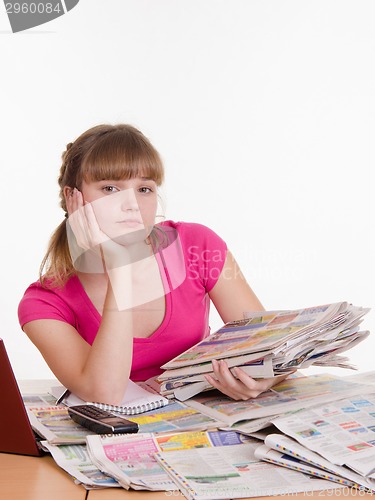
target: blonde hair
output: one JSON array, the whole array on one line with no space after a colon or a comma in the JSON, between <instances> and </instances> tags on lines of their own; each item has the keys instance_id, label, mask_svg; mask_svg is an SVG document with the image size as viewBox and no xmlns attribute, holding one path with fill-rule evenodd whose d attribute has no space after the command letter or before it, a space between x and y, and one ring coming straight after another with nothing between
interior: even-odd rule
<instances>
[{"instance_id":1,"label":"blonde hair","mask_svg":"<svg viewBox=\"0 0 375 500\"><path fill-rule=\"evenodd\" d=\"M40 267L40 281L45 287L48 281L49 286L63 286L66 282L75 272L69 250L66 227L67 211L64 193L64 187L81 189L82 181L88 182L107 179L116 180L127 180L139 176L150 178L160 187L164 179L164 167L159 154L146 137L136 128L127 124L109 125L103 124L91 128L78 137L73 143L69 143L62 156L62 163L58 180L60 188L60 205L65 212L65 218L51 236L47 250Z\"/></svg>"}]
</instances>

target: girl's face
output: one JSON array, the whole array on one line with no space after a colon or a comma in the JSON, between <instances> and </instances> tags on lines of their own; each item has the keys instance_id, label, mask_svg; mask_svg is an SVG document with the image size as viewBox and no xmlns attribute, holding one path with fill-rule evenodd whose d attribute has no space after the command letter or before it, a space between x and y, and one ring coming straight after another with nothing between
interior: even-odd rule
<instances>
[{"instance_id":1,"label":"girl's face","mask_svg":"<svg viewBox=\"0 0 375 500\"><path fill-rule=\"evenodd\" d=\"M126 244L126 236L130 233L139 232L139 236L145 239L150 233L154 225L157 207L157 185L153 180L141 177L137 177L127 180L105 180L89 182L82 181L81 189L83 197L85 203L91 203L98 223L100 228L109 238L121 243Z\"/></svg>"}]
</instances>

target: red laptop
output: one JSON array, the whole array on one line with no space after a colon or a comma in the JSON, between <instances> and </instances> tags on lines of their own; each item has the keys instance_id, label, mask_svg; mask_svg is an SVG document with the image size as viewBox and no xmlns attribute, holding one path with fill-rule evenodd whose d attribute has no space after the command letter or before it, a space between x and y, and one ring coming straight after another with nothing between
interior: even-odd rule
<instances>
[{"instance_id":1,"label":"red laptop","mask_svg":"<svg viewBox=\"0 0 375 500\"><path fill-rule=\"evenodd\" d=\"M0 339L0 400L2 403L2 407L0 411L0 452L4 452L25 455L40 456L44 454L40 447L38 439L31 426L28 418L18 385L16 380L2 339Z\"/></svg>"}]
</instances>

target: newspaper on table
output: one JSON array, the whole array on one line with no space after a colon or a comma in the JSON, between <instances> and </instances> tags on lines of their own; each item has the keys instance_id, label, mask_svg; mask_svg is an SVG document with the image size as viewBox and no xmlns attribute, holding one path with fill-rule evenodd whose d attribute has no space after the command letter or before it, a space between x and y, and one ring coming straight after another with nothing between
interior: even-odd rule
<instances>
[{"instance_id":1,"label":"newspaper on table","mask_svg":"<svg viewBox=\"0 0 375 500\"><path fill-rule=\"evenodd\" d=\"M75 482L83 485L86 489L109 488L115 487L120 488L121 486L113 477L109 476L98 469L92 462L88 454L86 445L54 445L46 441L42 441L43 447L50 452L56 464L73 477Z\"/></svg>"},{"instance_id":2,"label":"newspaper on table","mask_svg":"<svg viewBox=\"0 0 375 500\"><path fill-rule=\"evenodd\" d=\"M157 435L151 433L92 436L87 437L88 452L93 463L101 470L113 477L126 489L130 488L140 490L161 491L159 490L169 491L178 489L175 483L157 461L154 454L161 451L168 453L174 450L182 450L184 453L191 448L209 448L231 442L242 443L247 442L250 438L238 434L233 431L196 431L190 432L176 433Z\"/></svg>"},{"instance_id":3,"label":"newspaper on table","mask_svg":"<svg viewBox=\"0 0 375 500\"><path fill-rule=\"evenodd\" d=\"M85 444L85 440L86 436L94 433L74 422L69 416L67 408L62 406L52 406L32 407L26 406L26 411L32 427L35 432L46 440L51 444L63 445L68 444Z\"/></svg>"},{"instance_id":4,"label":"newspaper on table","mask_svg":"<svg viewBox=\"0 0 375 500\"><path fill-rule=\"evenodd\" d=\"M253 435L262 430L273 426L274 415L248 420L241 420L229 426L221 426L218 428L227 430L231 429L247 435ZM352 375L348 375L342 378L344 381L353 382L366 386L368 391L373 390L367 386L375 386L375 370L370 372L358 373ZM299 411L298 408L297 410L287 411L279 413L277 417L283 417ZM301 375L298 371L296 374L289 376L292 377L297 378ZM316 406L320 406L318 402Z\"/></svg>"},{"instance_id":5,"label":"newspaper on table","mask_svg":"<svg viewBox=\"0 0 375 500\"><path fill-rule=\"evenodd\" d=\"M359 326L369 309L355 306L346 302L335 303L297 310L267 311L252 313L245 313L245 319L230 322L208 337L161 367L166 371L158 377L161 384L160 393L167 396L173 394L177 399L185 400L212 387L205 379L204 374L213 375L211 363L212 359L225 359L229 367L240 367L251 376L257 378L265 378L291 372L299 368L305 368L313 364L328 366L340 366L352 368L347 359L338 355L361 342L369 335L369 331L360 331Z\"/></svg>"},{"instance_id":6,"label":"newspaper on table","mask_svg":"<svg viewBox=\"0 0 375 500\"><path fill-rule=\"evenodd\" d=\"M333 464L316 453L308 449L289 437L281 434L270 434L266 436L264 445L258 447L255 451L255 456L262 460L305 473L330 480L337 483L346 485L350 488L354 488L375 493L375 479L365 478L344 466L340 466Z\"/></svg>"},{"instance_id":7,"label":"newspaper on table","mask_svg":"<svg viewBox=\"0 0 375 500\"><path fill-rule=\"evenodd\" d=\"M131 420L137 423L139 427L139 432L144 433L151 432L156 434L197 430L201 431L203 430L219 428L223 423L179 401L171 401L168 405L157 409L146 412L142 414L132 416ZM115 411L113 413L117 415Z\"/></svg>"},{"instance_id":8,"label":"newspaper on table","mask_svg":"<svg viewBox=\"0 0 375 500\"><path fill-rule=\"evenodd\" d=\"M359 392L354 396L337 401L327 402L316 407L274 419L273 423L281 432L294 439L308 449L317 453L333 464L340 466L346 466L367 479L375 479L375 389L372 385L372 392Z\"/></svg>"},{"instance_id":9,"label":"newspaper on table","mask_svg":"<svg viewBox=\"0 0 375 500\"><path fill-rule=\"evenodd\" d=\"M27 397L26 409L32 428L41 436L51 444L61 445L78 444L86 444L86 436L94 434L93 432L74 422L68 414L68 410L66 406L55 406L47 404L48 400L45 400L44 396L32 395ZM127 418L135 422L139 425L139 432L145 432L162 433L179 432L197 429L201 430L217 428L224 424L223 423L181 402L175 401L166 406L137 415L126 417L122 414L113 413L122 418ZM36 403L42 406L31 406Z\"/></svg>"},{"instance_id":10,"label":"newspaper on table","mask_svg":"<svg viewBox=\"0 0 375 500\"><path fill-rule=\"evenodd\" d=\"M156 452L155 457L177 484L181 492L188 498L199 500L246 498L252 497L294 494L298 492L309 491L336 490L338 485L323 479L318 479L303 475L298 472L261 461L254 456L255 450L259 445L259 441L251 438L244 442L239 439L239 435L233 432L229 440L225 434L217 435L218 445L211 447L200 447L184 450L173 450L165 452Z\"/></svg>"},{"instance_id":11,"label":"newspaper on table","mask_svg":"<svg viewBox=\"0 0 375 500\"><path fill-rule=\"evenodd\" d=\"M285 380L267 392L260 394L257 398L244 401L236 401L216 391L198 395L184 403L218 420L224 422L227 427L246 421L274 416L323 404L373 390L373 386L354 382L349 380L345 377L341 377L325 374L319 374L308 376L296 377Z\"/></svg>"},{"instance_id":12,"label":"newspaper on table","mask_svg":"<svg viewBox=\"0 0 375 500\"><path fill-rule=\"evenodd\" d=\"M26 394L22 392L22 399L25 407L36 407L40 408L47 407L51 407L56 405L56 398L52 394L48 393L39 393L35 392L27 393ZM24 385L25 380L19 383Z\"/></svg>"},{"instance_id":13,"label":"newspaper on table","mask_svg":"<svg viewBox=\"0 0 375 500\"><path fill-rule=\"evenodd\" d=\"M31 417L34 427L38 428L41 435L48 437L50 441L42 441L44 448L50 452L58 465L80 482L88 489L102 487L120 487L121 485L113 478L100 471L92 462L88 455L85 444L87 435L95 434L73 422L69 416L65 407L46 407L42 413L39 408ZM217 428L219 423L213 419L191 408L180 402L172 402L168 405L130 418L139 424L140 432L152 432L156 434L179 432L195 429ZM53 442L62 443L69 441L75 444L55 446ZM36 401L36 396L32 401L33 405ZM123 414L118 416L125 418ZM77 429L73 433L72 429Z\"/></svg>"},{"instance_id":14,"label":"newspaper on table","mask_svg":"<svg viewBox=\"0 0 375 500\"><path fill-rule=\"evenodd\" d=\"M344 378L347 380L352 381L358 383L363 383L369 385L375 385L375 369L374 371L362 372L349 375Z\"/></svg>"},{"instance_id":15,"label":"newspaper on table","mask_svg":"<svg viewBox=\"0 0 375 500\"><path fill-rule=\"evenodd\" d=\"M51 444L61 445L76 444L85 444L86 435L92 434L92 432L74 422L70 417L66 406L55 405L56 399L51 393L23 393L22 397L31 426L36 433Z\"/></svg>"}]
</instances>

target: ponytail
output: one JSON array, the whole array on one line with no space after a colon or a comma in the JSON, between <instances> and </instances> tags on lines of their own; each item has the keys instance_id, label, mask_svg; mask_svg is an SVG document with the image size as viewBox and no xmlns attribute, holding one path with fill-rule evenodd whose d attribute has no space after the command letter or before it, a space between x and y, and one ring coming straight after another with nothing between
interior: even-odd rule
<instances>
[{"instance_id":1,"label":"ponytail","mask_svg":"<svg viewBox=\"0 0 375 500\"><path fill-rule=\"evenodd\" d=\"M66 224L66 217L55 230L50 239L47 251L42 261L39 272L40 282L44 287L50 286L57 287L63 287L67 280L75 273L69 249L67 237Z\"/></svg>"}]
</instances>

